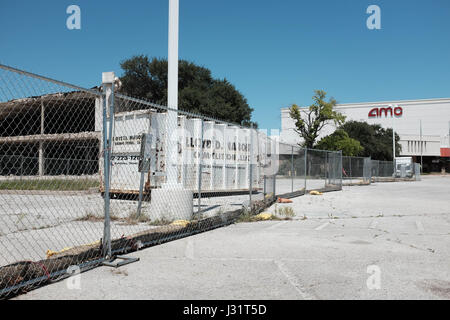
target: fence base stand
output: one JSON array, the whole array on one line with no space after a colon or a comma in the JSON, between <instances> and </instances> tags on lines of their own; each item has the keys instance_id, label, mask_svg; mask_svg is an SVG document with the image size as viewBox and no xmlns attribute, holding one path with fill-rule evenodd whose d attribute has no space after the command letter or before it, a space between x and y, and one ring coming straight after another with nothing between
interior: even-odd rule
<instances>
[{"instance_id":1,"label":"fence base stand","mask_svg":"<svg viewBox=\"0 0 450 320\"><path fill-rule=\"evenodd\" d=\"M102 264L103 266L107 266L117 268L124 265L139 261L141 259L137 258L133 258L121 256L117 256L108 261L104 261ZM115 262L116 258L117 259L123 260L121 261Z\"/></svg>"}]
</instances>

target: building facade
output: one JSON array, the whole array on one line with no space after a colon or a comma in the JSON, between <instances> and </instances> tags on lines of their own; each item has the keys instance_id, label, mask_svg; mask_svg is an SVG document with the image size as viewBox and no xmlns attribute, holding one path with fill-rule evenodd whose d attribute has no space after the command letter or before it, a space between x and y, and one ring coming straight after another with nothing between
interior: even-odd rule
<instances>
[{"instance_id":1,"label":"building facade","mask_svg":"<svg viewBox=\"0 0 450 320\"><path fill-rule=\"evenodd\" d=\"M450 150L450 98L437 99L409 100L342 104L336 105L336 110L345 115L347 120L363 121L372 124L378 124L385 128L392 128L399 135L402 151L398 156L411 156L418 163L423 162L424 171L441 171L445 166L449 170ZM289 143L297 143L301 140L294 130L295 126L289 115L289 108L281 108L281 127L280 140ZM327 136L336 129L334 125L327 125L319 137Z\"/></svg>"}]
</instances>

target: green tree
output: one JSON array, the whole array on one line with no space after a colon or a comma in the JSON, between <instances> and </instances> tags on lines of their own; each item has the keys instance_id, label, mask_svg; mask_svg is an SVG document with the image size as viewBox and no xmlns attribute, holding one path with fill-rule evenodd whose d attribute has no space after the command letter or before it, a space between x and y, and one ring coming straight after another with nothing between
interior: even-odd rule
<instances>
[{"instance_id":1,"label":"green tree","mask_svg":"<svg viewBox=\"0 0 450 320\"><path fill-rule=\"evenodd\" d=\"M208 116L222 120L240 124L246 126L251 124L251 116L253 109L249 107L246 99L232 84L225 79L214 79L209 69L184 60L179 60L179 109ZM121 62L121 67L124 71L123 76L120 78L122 83L121 92L128 95L145 98L158 104L166 104L167 100L167 81L168 65L167 60L154 58L150 60L147 56L139 55ZM253 123L255 127L257 123Z\"/></svg>"},{"instance_id":2,"label":"green tree","mask_svg":"<svg viewBox=\"0 0 450 320\"><path fill-rule=\"evenodd\" d=\"M337 151L342 150L342 154L345 156L356 156L360 154L364 149L358 140L349 137L348 133L342 129L337 129L335 132L323 138L317 143L316 148L324 150L333 150Z\"/></svg>"},{"instance_id":3,"label":"green tree","mask_svg":"<svg viewBox=\"0 0 450 320\"><path fill-rule=\"evenodd\" d=\"M352 121L348 121L339 128L348 133L349 137L360 141L361 145L364 149L360 154L362 156L369 156L373 159L390 161L393 159L392 136L392 128L384 129L380 125L376 124L371 125L366 122ZM399 143L400 138L397 133L395 135L396 156L398 156L401 151L401 146Z\"/></svg>"},{"instance_id":4,"label":"green tree","mask_svg":"<svg viewBox=\"0 0 450 320\"><path fill-rule=\"evenodd\" d=\"M326 92L322 90L314 90L315 94L312 98L314 103L308 107L302 108L294 104L290 107L290 117L294 120L295 130L305 141L299 145L309 148L314 148L317 139L324 126L330 123L333 123L338 126L342 124L345 120L345 116L334 110L336 104L336 100L332 98L325 102L326 96Z\"/></svg>"}]
</instances>

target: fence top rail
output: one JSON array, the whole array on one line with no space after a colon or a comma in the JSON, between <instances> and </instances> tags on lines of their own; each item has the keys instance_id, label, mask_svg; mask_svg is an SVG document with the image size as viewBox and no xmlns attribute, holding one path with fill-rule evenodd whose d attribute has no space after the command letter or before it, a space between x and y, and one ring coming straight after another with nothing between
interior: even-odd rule
<instances>
[{"instance_id":1,"label":"fence top rail","mask_svg":"<svg viewBox=\"0 0 450 320\"><path fill-rule=\"evenodd\" d=\"M367 157L355 156L343 156L343 158L350 159L371 159L371 157Z\"/></svg>"},{"instance_id":2,"label":"fence top rail","mask_svg":"<svg viewBox=\"0 0 450 320\"><path fill-rule=\"evenodd\" d=\"M71 88L77 90L82 91L93 94L94 95L100 96L103 94L99 91L94 89L89 89L78 86L72 84L57 80L47 77L36 74L19 69L1 64L0 63L0 68L5 70L24 75L34 78L54 83L55 84Z\"/></svg>"},{"instance_id":3,"label":"fence top rail","mask_svg":"<svg viewBox=\"0 0 450 320\"><path fill-rule=\"evenodd\" d=\"M308 151L316 151L320 152L333 153L339 154L343 151L339 150L339 151L334 150L330 150L316 149L306 148L302 148L305 149Z\"/></svg>"}]
</instances>

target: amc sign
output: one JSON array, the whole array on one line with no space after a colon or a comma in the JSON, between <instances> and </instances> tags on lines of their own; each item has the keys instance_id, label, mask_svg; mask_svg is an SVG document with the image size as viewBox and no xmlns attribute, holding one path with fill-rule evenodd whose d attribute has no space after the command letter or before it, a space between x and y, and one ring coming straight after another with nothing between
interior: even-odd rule
<instances>
[{"instance_id":1,"label":"amc sign","mask_svg":"<svg viewBox=\"0 0 450 320\"><path fill-rule=\"evenodd\" d=\"M383 116L388 117L388 115L397 117L401 117L403 114L403 110L401 107L397 106L393 107L389 106L390 107L376 107L370 110L368 114L369 119L370 118L378 118Z\"/></svg>"}]
</instances>

